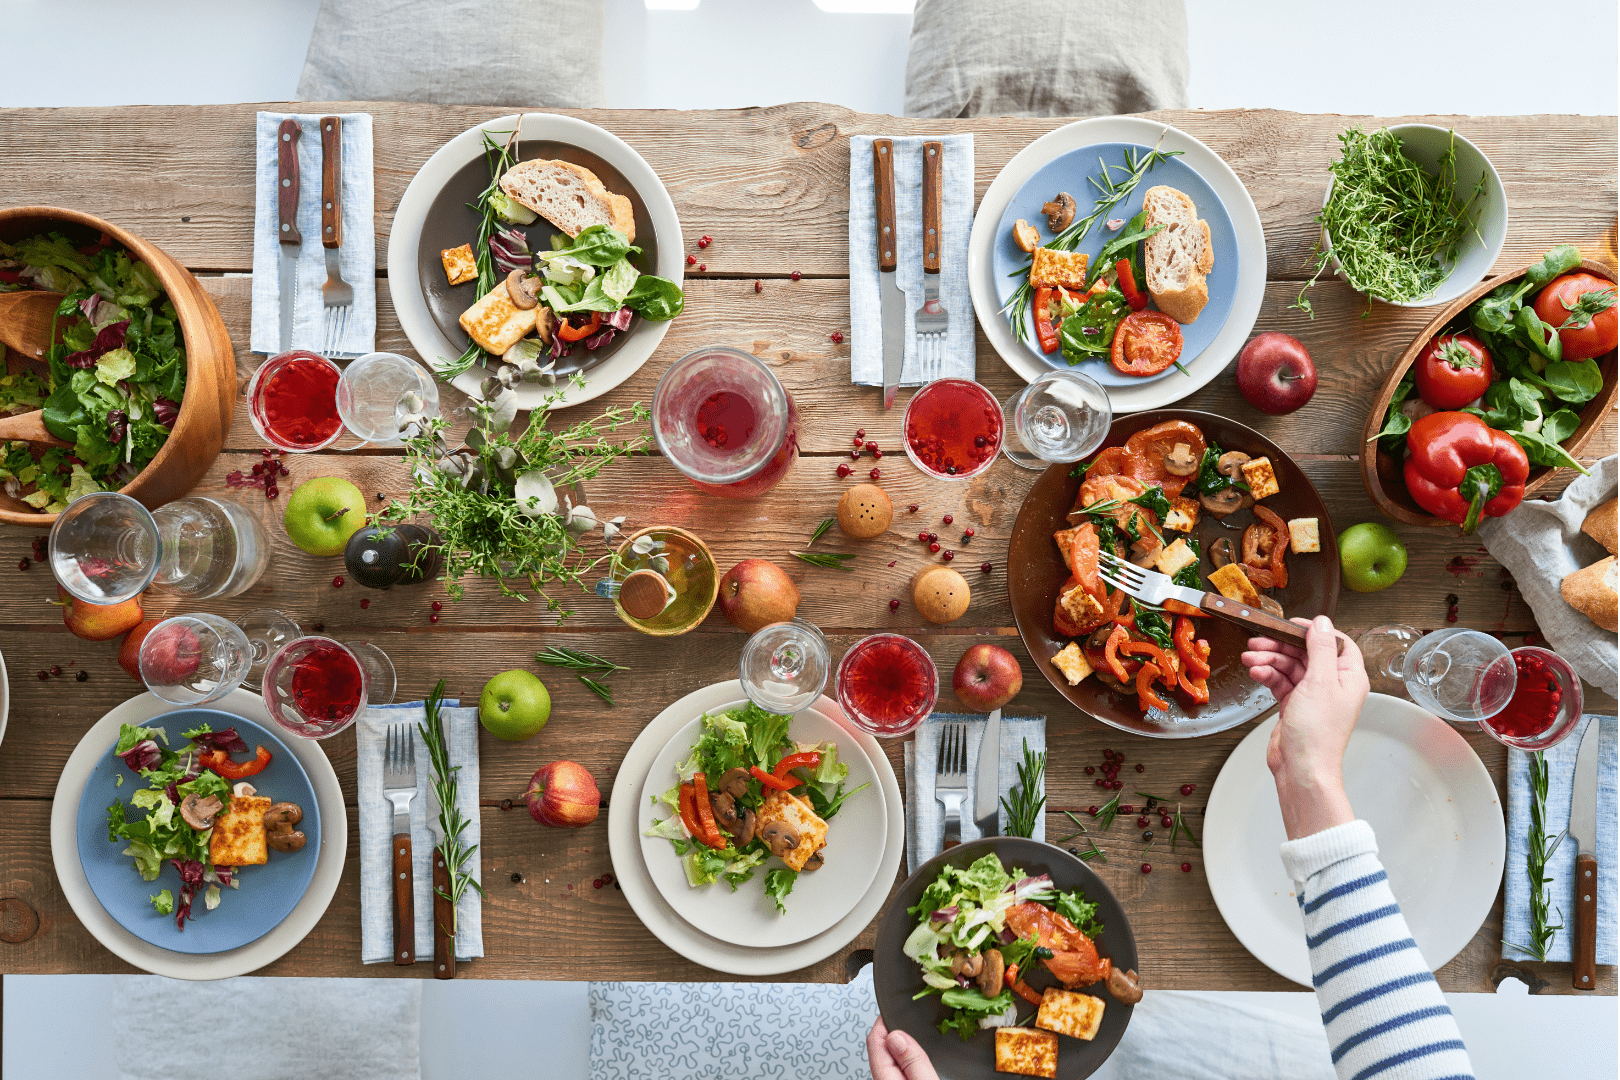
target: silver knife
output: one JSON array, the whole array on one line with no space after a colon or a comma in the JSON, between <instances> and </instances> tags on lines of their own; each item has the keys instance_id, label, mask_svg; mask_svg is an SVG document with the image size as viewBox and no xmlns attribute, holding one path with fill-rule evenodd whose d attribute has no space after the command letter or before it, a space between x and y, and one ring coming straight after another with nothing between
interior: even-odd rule
<instances>
[{"instance_id":1,"label":"silver knife","mask_svg":"<svg viewBox=\"0 0 1620 1080\"><path fill-rule=\"evenodd\" d=\"M1599 749L1601 740L1599 723L1594 719L1588 722L1578 753L1573 777L1568 836L1578 842L1574 889L1575 920L1572 949L1573 970L1572 987L1578 990L1596 989L1595 944L1597 920L1598 869L1596 857L1596 811Z\"/></svg>"},{"instance_id":2,"label":"silver knife","mask_svg":"<svg viewBox=\"0 0 1620 1080\"><path fill-rule=\"evenodd\" d=\"M999 836L1000 767L1000 733L1002 710L998 707L989 714L979 748L975 785L974 806L976 815L975 824L982 837Z\"/></svg>"},{"instance_id":3,"label":"silver knife","mask_svg":"<svg viewBox=\"0 0 1620 1080\"><path fill-rule=\"evenodd\" d=\"M296 223L300 189L298 147L302 132L297 121L290 118L283 121L278 129L277 152L278 166L277 193L280 252L280 271L279 275L281 347L282 352L290 351L292 344L296 302L297 266L303 240Z\"/></svg>"},{"instance_id":4,"label":"silver knife","mask_svg":"<svg viewBox=\"0 0 1620 1080\"><path fill-rule=\"evenodd\" d=\"M872 148L876 213L876 230L882 334L883 370L883 406L885 410L892 408L900 382L904 356L906 299L897 282L897 243L892 139L874 139Z\"/></svg>"}]
</instances>

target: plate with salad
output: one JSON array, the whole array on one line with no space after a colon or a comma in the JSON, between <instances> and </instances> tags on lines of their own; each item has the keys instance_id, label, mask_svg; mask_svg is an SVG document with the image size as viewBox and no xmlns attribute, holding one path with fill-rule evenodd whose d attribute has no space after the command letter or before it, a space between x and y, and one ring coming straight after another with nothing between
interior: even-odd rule
<instances>
[{"instance_id":1,"label":"plate with salad","mask_svg":"<svg viewBox=\"0 0 1620 1080\"><path fill-rule=\"evenodd\" d=\"M809 939L838 923L868 891L883 860L886 838L886 801L873 766L850 731L813 708L792 716L772 714L745 700L709 710L682 727L655 756L642 789L640 823L642 854L656 888L677 914L703 933L732 944L755 948L782 947Z\"/></svg>"},{"instance_id":2,"label":"plate with salad","mask_svg":"<svg viewBox=\"0 0 1620 1080\"><path fill-rule=\"evenodd\" d=\"M974 841L946 850L922 866L902 885L883 916L874 950L874 990L883 1019L890 1030L905 1030L918 1040L942 1075L989 1080L1008 1071L1072 1079L1088 1076L1110 1055L1125 1031L1142 987L1134 936L1124 911L1100 877L1081 861L1056 847L1024 838L998 837Z\"/></svg>"},{"instance_id":3,"label":"plate with salad","mask_svg":"<svg viewBox=\"0 0 1620 1080\"><path fill-rule=\"evenodd\" d=\"M138 939L174 953L218 954L250 944L274 930L302 900L314 877L321 844L321 814L310 779L301 762L272 731L243 717L209 708L170 712L143 723L124 723L91 769L78 804L77 839L79 859L91 891L109 915Z\"/></svg>"},{"instance_id":4,"label":"plate with salad","mask_svg":"<svg viewBox=\"0 0 1620 1080\"><path fill-rule=\"evenodd\" d=\"M684 305L682 241L673 202L652 170L633 148L600 127L571 117L534 113L495 118L452 139L426 162L403 195L389 243L389 274L401 323L416 350L437 370L469 394L497 370L515 377L520 409L537 408L548 393L566 390L563 406L589 400L625 380L648 358Z\"/></svg>"}]
</instances>

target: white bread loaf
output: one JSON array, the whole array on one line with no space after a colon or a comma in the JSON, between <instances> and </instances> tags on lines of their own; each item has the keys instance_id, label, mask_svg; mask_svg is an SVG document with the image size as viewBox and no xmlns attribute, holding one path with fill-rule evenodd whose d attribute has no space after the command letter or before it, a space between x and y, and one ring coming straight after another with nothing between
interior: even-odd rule
<instances>
[{"instance_id":1,"label":"white bread loaf","mask_svg":"<svg viewBox=\"0 0 1620 1080\"><path fill-rule=\"evenodd\" d=\"M1144 197L1145 223L1147 227L1163 224L1166 228L1144 242L1147 288L1158 308L1182 324L1193 323L1209 299L1205 277L1213 265L1213 251L1207 221L1198 218L1195 205L1185 193L1161 184L1149 189Z\"/></svg>"},{"instance_id":2,"label":"white bread loaf","mask_svg":"<svg viewBox=\"0 0 1620 1080\"><path fill-rule=\"evenodd\" d=\"M1596 625L1612 633L1620 629L1620 595L1617 591L1617 559L1612 555L1566 576L1561 583L1561 591L1564 598L1573 608L1585 615Z\"/></svg>"},{"instance_id":3,"label":"white bread loaf","mask_svg":"<svg viewBox=\"0 0 1620 1080\"><path fill-rule=\"evenodd\" d=\"M584 228L597 224L611 225L634 243L635 231L633 208L628 198L609 192L592 170L561 160L536 159L521 162L507 171L500 179L501 190L572 237L576 237Z\"/></svg>"}]
</instances>

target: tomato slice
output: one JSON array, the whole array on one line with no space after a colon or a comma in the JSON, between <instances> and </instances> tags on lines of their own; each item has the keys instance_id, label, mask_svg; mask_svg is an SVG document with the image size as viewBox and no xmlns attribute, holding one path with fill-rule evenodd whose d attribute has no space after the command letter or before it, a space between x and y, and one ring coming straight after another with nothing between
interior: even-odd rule
<instances>
[{"instance_id":1,"label":"tomato slice","mask_svg":"<svg viewBox=\"0 0 1620 1080\"><path fill-rule=\"evenodd\" d=\"M1117 330L1112 344L1111 363L1120 373L1141 377L1155 375L1163 371L1179 358L1183 347L1183 340L1180 324L1167 314L1154 311L1135 311L1125 318Z\"/></svg>"}]
</instances>

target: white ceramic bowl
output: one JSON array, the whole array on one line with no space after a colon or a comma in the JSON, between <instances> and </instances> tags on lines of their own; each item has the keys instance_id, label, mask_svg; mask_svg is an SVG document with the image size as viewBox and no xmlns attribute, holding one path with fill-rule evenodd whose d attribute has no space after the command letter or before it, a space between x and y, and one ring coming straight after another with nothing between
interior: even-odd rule
<instances>
[{"instance_id":1,"label":"white ceramic bowl","mask_svg":"<svg viewBox=\"0 0 1620 1080\"><path fill-rule=\"evenodd\" d=\"M1483 174L1486 186L1476 206L1475 228L1464 237L1450 271L1432 294L1414 301L1398 302L1371 295L1393 306L1421 308L1448 304L1488 276L1502 249L1508 226L1507 202L1502 182L1490 161L1471 141L1449 129L1425 124L1403 124L1390 127L1401 140L1406 155L1433 174L1454 133L1456 152L1457 192L1462 199L1469 199ZM1323 249L1331 254L1332 242L1325 226L1320 230ZM1329 259L1336 276L1346 277L1337 258ZM1333 189L1331 179L1322 201L1325 207Z\"/></svg>"}]
</instances>

